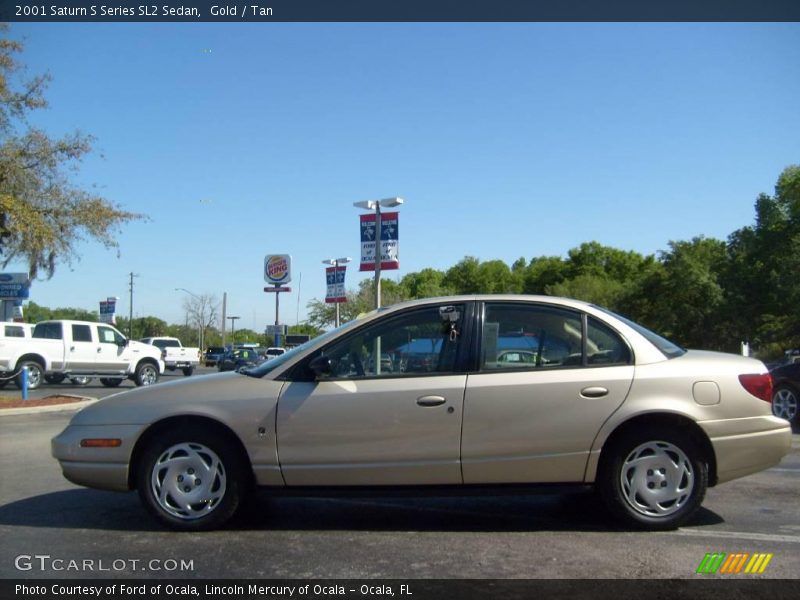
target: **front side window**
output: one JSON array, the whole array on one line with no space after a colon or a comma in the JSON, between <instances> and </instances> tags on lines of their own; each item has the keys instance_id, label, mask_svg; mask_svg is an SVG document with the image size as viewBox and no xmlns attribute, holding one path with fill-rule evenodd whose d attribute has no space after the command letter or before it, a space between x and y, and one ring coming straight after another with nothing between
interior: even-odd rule
<instances>
[{"instance_id":1,"label":"front side window","mask_svg":"<svg viewBox=\"0 0 800 600\"><path fill-rule=\"evenodd\" d=\"M125 338L115 330L108 327L104 327L100 326L98 329L99 338L101 343L106 343L120 345L124 345Z\"/></svg>"},{"instance_id":2,"label":"front side window","mask_svg":"<svg viewBox=\"0 0 800 600\"><path fill-rule=\"evenodd\" d=\"M332 370L330 378L401 377L453 372L456 368L456 361L462 335L465 306L460 304L419 309L394 317L389 317L323 349L322 354L331 358Z\"/></svg>"},{"instance_id":3,"label":"front side window","mask_svg":"<svg viewBox=\"0 0 800 600\"><path fill-rule=\"evenodd\" d=\"M490 371L508 369L539 369L569 366L580 366L582 362L582 322L580 314L572 311L544 305L491 304L486 304L481 342L480 361L481 370Z\"/></svg>"}]
</instances>

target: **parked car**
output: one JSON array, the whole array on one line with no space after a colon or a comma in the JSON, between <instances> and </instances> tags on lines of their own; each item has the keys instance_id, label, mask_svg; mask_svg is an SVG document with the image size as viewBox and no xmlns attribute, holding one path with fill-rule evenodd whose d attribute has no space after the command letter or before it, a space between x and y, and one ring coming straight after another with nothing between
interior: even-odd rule
<instances>
[{"instance_id":1,"label":"parked car","mask_svg":"<svg viewBox=\"0 0 800 600\"><path fill-rule=\"evenodd\" d=\"M235 348L225 353L220 359L217 366L219 371L226 371L237 370L246 367L253 367L260 363L261 359L255 349L249 348Z\"/></svg>"},{"instance_id":2,"label":"parked car","mask_svg":"<svg viewBox=\"0 0 800 600\"><path fill-rule=\"evenodd\" d=\"M80 485L112 490L137 489L144 506L159 522L179 530L212 529L229 521L252 486L268 487L275 494L305 494L310 487L337 495L370 488L376 493L486 493L493 488L534 490L533 484L594 486L612 513L629 526L656 530L674 528L688 521L701 505L707 488L776 465L791 448L790 424L771 413L771 377L761 361L736 355L686 350L628 320L585 302L550 297L498 295L419 300L377 310L256 367L110 396L80 411L51 444L66 479ZM559 348L542 360L516 362L497 359L505 350L497 341L511 332L537 338L536 349ZM369 361L368 356L398 356L416 339L425 339L426 352L437 347L435 359L426 363L406 361L405 369L385 369L382 360Z\"/></svg>"},{"instance_id":3,"label":"parked car","mask_svg":"<svg viewBox=\"0 0 800 600\"><path fill-rule=\"evenodd\" d=\"M111 387L119 385L126 378L131 379L139 386L146 386L157 382L164 369L160 349L138 342L128 340L112 326L101 323L65 320L52 320L37 323L30 339L8 339L0 360L0 374L19 372L23 366L28 368L28 387L35 390L48 376L55 377L99 376L102 384Z\"/></svg>"},{"instance_id":4,"label":"parked car","mask_svg":"<svg viewBox=\"0 0 800 600\"><path fill-rule=\"evenodd\" d=\"M773 381L773 395L772 404L773 414L787 420L796 425L800 424L798 416L798 406L800 402L800 362L792 362L777 367L771 370Z\"/></svg>"},{"instance_id":5,"label":"parked car","mask_svg":"<svg viewBox=\"0 0 800 600\"><path fill-rule=\"evenodd\" d=\"M200 364L200 349L193 347L184 347L178 338L170 337L148 337L141 340L142 343L149 344L158 347L162 352L162 359L167 370L173 371L180 368L185 376L191 376L195 368Z\"/></svg>"},{"instance_id":6,"label":"parked car","mask_svg":"<svg viewBox=\"0 0 800 600\"><path fill-rule=\"evenodd\" d=\"M224 347L217 347L214 346L207 348L204 357L204 362L205 366L216 366L223 354L225 354L226 350Z\"/></svg>"},{"instance_id":7,"label":"parked car","mask_svg":"<svg viewBox=\"0 0 800 600\"><path fill-rule=\"evenodd\" d=\"M287 349L280 347L268 347L264 353L264 357L268 360L272 359L285 353Z\"/></svg>"}]
</instances>

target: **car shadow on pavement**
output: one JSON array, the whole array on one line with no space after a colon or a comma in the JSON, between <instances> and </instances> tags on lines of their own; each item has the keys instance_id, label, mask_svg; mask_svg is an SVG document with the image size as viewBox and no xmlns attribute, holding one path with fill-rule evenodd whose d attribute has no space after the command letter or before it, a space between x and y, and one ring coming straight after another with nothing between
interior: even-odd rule
<instances>
[{"instance_id":1,"label":"car shadow on pavement","mask_svg":"<svg viewBox=\"0 0 800 600\"><path fill-rule=\"evenodd\" d=\"M526 532L545 531L604 532L629 531L612 519L596 495L591 492L561 494L465 497L366 497L362 498L292 497L275 497L263 490L249 497L229 529L244 531L259 530L290 531L383 531ZM26 527L123 531L165 531L162 527L145 512L136 493L120 493L83 489L74 489L36 496L0 506L0 525ZM702 508L686 526L701 526L722 523L724 519L712 511Z\"/></svg>"}]
</instances>

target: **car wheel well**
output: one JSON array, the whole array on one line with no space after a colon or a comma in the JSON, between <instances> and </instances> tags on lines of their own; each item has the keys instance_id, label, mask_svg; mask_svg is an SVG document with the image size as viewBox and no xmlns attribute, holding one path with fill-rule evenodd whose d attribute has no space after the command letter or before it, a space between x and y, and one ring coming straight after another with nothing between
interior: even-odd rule
<instances>
[{"instance_id":1,"label":"car wheel well","mask_svg":"<svg viewBox=\"0 0 800 600\"><path fill-rule=\"evenodd\" d=\"M675 430L688 434L708 464L708 486L713 487L717 481L717 472L716 457L709 438L701 428L692 420L684 416L675 414L656 413L637 416L619 425L606 439L601 450L598 472L602 469L603 461L614 453L609 451L618 441L625 438L629 432L646 428L664 429L668 431Z\"/></svg>"},{"instance_id":2,"label":"car wheel well","mask_svg":"<svg viewBox=\"0 0 800 600\"><path fill-rule=\"evenodd\" d=\"M244 470L248 475L247 488L252 488L254 484L254 478L249 457L245 448L238 436L227 426L212 418L200 416L178 416L164 419L149 426L138 439L133 449L129 463L128 488L132 490L136 488L136 482L142 456L151 441L165 432L181 429L191 429L214 432L224 437L236 451L245 466Z\"/></svg>"},{"instance_id":3,"label":"car wheel well","mask_svg":"<svg viewBox=\"0 0 800 600\"><path fill-rule=\"evenodd\" d=\"M35 362L39 364L44 371L45 367L45 360L40 355L34 354L27 354L20 357L17 362L17 366L18 366L25 362Z\"/></svg>"}]
</instances>

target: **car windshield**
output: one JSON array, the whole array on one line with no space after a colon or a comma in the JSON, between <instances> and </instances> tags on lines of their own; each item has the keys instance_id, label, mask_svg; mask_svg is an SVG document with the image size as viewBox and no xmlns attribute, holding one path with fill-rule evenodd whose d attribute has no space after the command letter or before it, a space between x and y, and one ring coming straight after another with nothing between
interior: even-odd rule
<instances>
[{"instance_id":1,"label":"car windshield","mask_svg":"<svg viewBox=\"0 0 800 600\"><path fill-rule=\"evenodd\" d=\"M297 355L308 349L325 343L326 341L342 332L355 326L367 316L373 314L374 311L366 315L362 315L332 330L326 332L314 338L279 355L252 368L239 371L241 374L256 378L260 378L291 360Z\"/></svg>"},{"instance_id":2,"label":"car windshield","mask_svg":"<svg viewBox=\"0 0 800 600\"><path fill-rule=\"evenodd\" d=\"M685 349L665 338L638 324L620 315L599 306L593 305L593 307L621 321L636 331L652 344L668 358L674 358L682 355L686 353Z\"/></svg>"}]
</instances>

